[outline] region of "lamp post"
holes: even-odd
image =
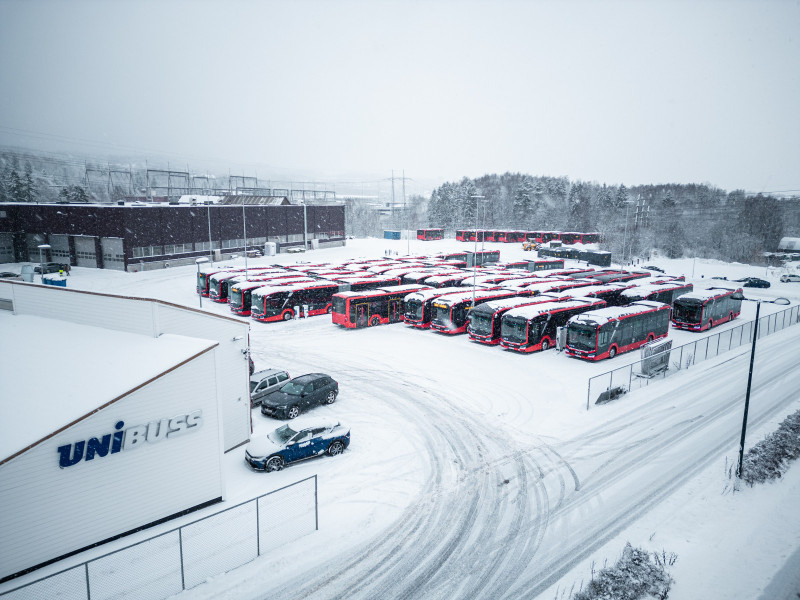
[[[38,247],[40,254],[40,271],[41,283],[43,283],[44,269],[43,252],[51,249],[51,246],[48,244],[39,244]]]
[[[243,227],[244,243],[245,268],[245,278],[247,279],[248,264],[247,263],[247,246],[246,227],[245,206],[244,202],[244,198],[242,198]]]
[[[739,458],[736,473],[737,479],[741,479],[742,474],[743,458],[750,397],[756,342],[758,335],[758,330],[760,311],[760,306],[762,302],[768,302],[776,304],[785,305],[790,304],[790,300],[780,297],[773,300],[755,300],[744,298],[744,300],[757,302],[756,315],[753,330],[753,335],[749,368],[742,427],[739,450]]]
[[[200,258],[196,259],[197,271],[197,286],[199,302],[200,308],[202,308],[202,295],[199,284],[200,266],[201,264],[209,262],[209,259],[203,257]]]
[[[626,214],[624,234],[623,239],[622,258],[622,262],[625,261],[627,241],[628,216],[629,212],[629,208],[632,203],[634,203],[630,200],[625,201],[626,209]]]
[[[207,200],[206,204],[207,208],[208,236],[209,234],[209,260],[213,266],[213,250],[211,230],[210,221],[210,204]]]
[[[470,198],[474,198],[476,201],[475,212],[476,210],[475,221],[476,226],[475,233],[475,238],[473,260],[473,296],[472,305],[470,311],[474,308],[475,304],[475,294],[476,272],[477,249],[478,231],[478,200],[486,197],[482,195],[471,195]],[[471,317],[471,311],[470,314]]]

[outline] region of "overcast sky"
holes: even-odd
[[[0,144],[54,149],[72,148],[106,153],[135,152],[172,157],[179,165],[214,161],[265,177],[281,177],[286,171],[339,180],[404,169],[408,177],[448,180],[513,171],[617,184],[707,182],[728,190],[773,191],[800,188],[800,1],[579,2],[313,1],[85,1],[0,0]]]

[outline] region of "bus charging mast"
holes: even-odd
[[[475,232],[474,251],[472,264],[473,274],[473,297],[472,306],[474,309],[475,303],[475,291],[476,267],[477,251],[478,229],[478,203],[479,199],[485,199],[485,195],[471,195],[470,198],[474,198],[476,200],[475,209]]]

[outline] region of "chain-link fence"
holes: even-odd
[[[4,600],[38,600],[42,598],[72,600],[101,600],[121,598],[135,598],[139,600],[160,600],[200,584],[208,578],[238,567],[268,551],[318,530],[317,479],[316,475],[132,545],[96,558],[31,583],[0,594]]]
[[[601,403],[615,398],[632,390],[647,386],[653,379],[662,379],[694,365],[744,345],[751,343],[755,321],[749,321],[737,327],[729,329],[684,345],[665,350],[666,358],[661,354],[663,368],[654,374],[648,363],[660,355],[655,355],[589,379],[587,397],[587,411],[592,402]],[[758,339],[781,330],[800,321],[800,307],[793,306],[782,311],[759,318]]]

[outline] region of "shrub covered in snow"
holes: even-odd
[[[667,571],[667,567],[673,565],[677,558],[675,554],[660,553],[650,553],[639,548],[634,548],[627,543],[620,558],[614,566],[602,569],[586,588],[573,596],[573,600],[636,600],[653,598],[665,600],[674,581]]]
[[[788,469],[790,461],[800,457],[800,410],[786,417],[777,430],[751,448],[744,456],[742,466],[742,478],[748,485],[752,486],[756,483],[762,483],[768,480],[779,478]]]

